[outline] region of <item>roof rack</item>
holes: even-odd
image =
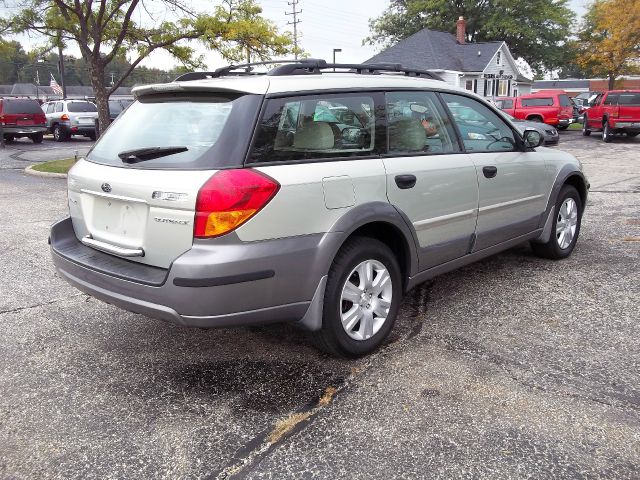
[[[210,78],[217,78],[229,75],[266,75],[270,76],[301,75],[331,73],[344,73],[345,68],[349,73],[366,74],[378,74],[385,72],[401,73],[406,76],[419,77],[424,77],[436,80],[442,80],[436,74],[423,70],[405,68],[400,64],[383,63],[371,64],[348,64],[328,63],[324,60],[307,58],[298,60],[284,60],[260,62],[241,64],[233,64],[225,67],[219,68],[212,72],[190,72],[177,77],[174,81],[200,80]],[[266,72],[258,72],[254,71],[255,66],[263,66],[266,65],[279,65]],[[339,68],[341,72],[335,70]]]

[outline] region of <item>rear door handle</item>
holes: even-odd
[[[497,167],[493,166],[486,166],[482,168],[483,172],[483,173],[486,178],[493,178],[496,176],[497,172]]]
[[[416,175],[406,174],[404,175],[399,175],[395,176],[395,182],[399,189],[408,189],[414,187],[417,181]]]

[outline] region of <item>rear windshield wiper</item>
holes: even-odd
[[[120,152],[118,156],[124,163],[137,163],[183,152],[188,151],[188,148],[184,146],[170,146],[166,147],[147,147]]]

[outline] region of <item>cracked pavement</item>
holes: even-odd
[[[331,359],[310,348],[303,333],[288,325],[220,330],[185,329],[121,310],[79,293],[55,275],[46,242],[50,224],[66,215],[65,180],[26,176],[19,170],[31,162],[67,156],[69,144],[62,150],[46,140],[42,149],[16,144],[0,155],[0,478],[252,478],[350,478],[585,478],[640,479],[640,281],[640,139],[619,138],[605,145],[597,133],[586,139],[577,132],[563,132],[559,148],[571,152],[583,162],[592,187],[578,245],[571,258],[558,262],[537,259],[526,244],[437,278],[414,290],[405,300],[389,345],[368,358],[352,361]]]

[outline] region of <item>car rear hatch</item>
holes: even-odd
[[[82,126],[93,126],[96,118],[98,117],[97,107],[93,103],[86,101],[72,101],[67,103],[67,109],[69,113],[72,123]]]
[[[618,95],[618,120],[622,122],[640,122],[640,92],[625,92]]]
[[[45,115],[37,101],[29,99],[5,99],[3,102],[3,112],[2,121],[5,126],[31,126],[44,124],[46,120]]]
[[[136,262],[166,268],[181,254],[191,248],[193,240],[195,207],[199,189],[217,170],[242,166],[263,96],[210,90],[194,92],[157,91],[142,96],[107,129],[86,158],[78,162],[69,173],[69,207],[76,237],[89,247]]]

